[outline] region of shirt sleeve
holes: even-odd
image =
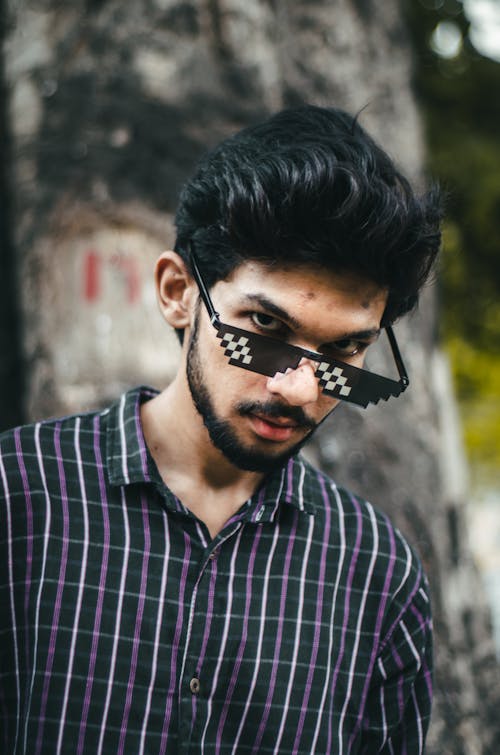
[[[371,753],[419,755],[424,752],[426,734],[430,718],[432,695],[432,623],[427,581],[421,572],[420,577],[413,594],[382,642],[372,677],[366,707],[360,753]]]

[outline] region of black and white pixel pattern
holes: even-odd
[[[249,339],[243,336],[238,336],[233,333],[226,332],[221,340],[221,344],[224,348],[224,353],[232,360],[234,360],[246,365],[250,364],[252,360],[252,356],[248,345]]]
[[[319,378],[320,384],[325,391],[335,391],[338,395],[346,397],[351,393],[352,386],[349,386],[347,377],[343,374],[344,370],[340,367],[333,367],[327,362],[321,362],[317,368],[316,374]]]

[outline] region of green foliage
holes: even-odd
[[[472,467],[473,476],[479,485],[495,484],[500,466],[500,446],[499,439],[500,417],[500,354],[490,354],[475,348],[458,336],[447,339],[447,349],[452,361],[463,420],[465,442]]]
[[[500,64],[481,56],[474,48],[468,36],[469,24],[459,0],[402,0],[416,52],[415,69],[415,86],[425,118],[429,157],[429,172],[439,179],[446,193],[446,222],[444,230],[441,281],[442,336],[451,359],[463,419],[466,444],[472,464],[489,474],[500,468],[500,141]],[[431,41],[434,30],[443,21],[452,23],[454,31],[463,39],[456,55],[446,59],[432,49]]]
[[[484,398],[486,402],[500,401],[500,355],[491,355],[475,348],[459,337],[455,336],[447,340],[447,349],[455,366],[455,372],[458,394],[464,402],[474,401],[478,396]]]

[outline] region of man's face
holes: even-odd
[[[186,371],[192,398],[207,428],[212,443],[237,468],[265,473],[282,463],[302,446],[317,426],[338,405],[338,400],[324,395],[319,388],[314,364],[304,358],[297,368],[271,378],[229,365],[203,306],[198,302],[188,346]],[[277,338],[313,351],[319,351],[358,367],[362,366],[367,347],[377,338],[387,297],[386,291],[369,281],[350,275],[336,275],[325,270],[311,267],[271,268],[254,261],[247,261],[237,268],[228,279],[218,282],[211,291],[213,302],[223,321],[237,327]]]

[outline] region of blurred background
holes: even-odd
[[[178,346],[157,312],[152,281],[154,258],[174,241],[172,220],[179,188],[202,152],[227,134],[278,109],[306,102],[340,106],[354,113],[418,186],[438,179],[446,194],[443,260],[436,280],[425,292],[418,313],[396,327],[411,377],[411,388],[400,400],[364,411],[343,406],[307,451],[330,474],[388,512],[420,553],[431,582],[436,638],[436,700],[427,751],[433,755],[496,755],[500,750],[500,323],[500,0],[165,0],[143,0],[129,4],[113,0],[0,0],[1,57],[0,62],[0,430],[25,421],[103,406],[131,385],[146,382],[160,388],[174,375]]]
[[[471,505],[468,510],[471,544],[491,602],[497,651],[500,655],[500,138],[500,2],[493,0],[422,0],[404,4],[415,49],[415,88],[425,125],[428,166],[447,192],[442,266],[439,287],[440,337],[451,362],[468,462]]]

